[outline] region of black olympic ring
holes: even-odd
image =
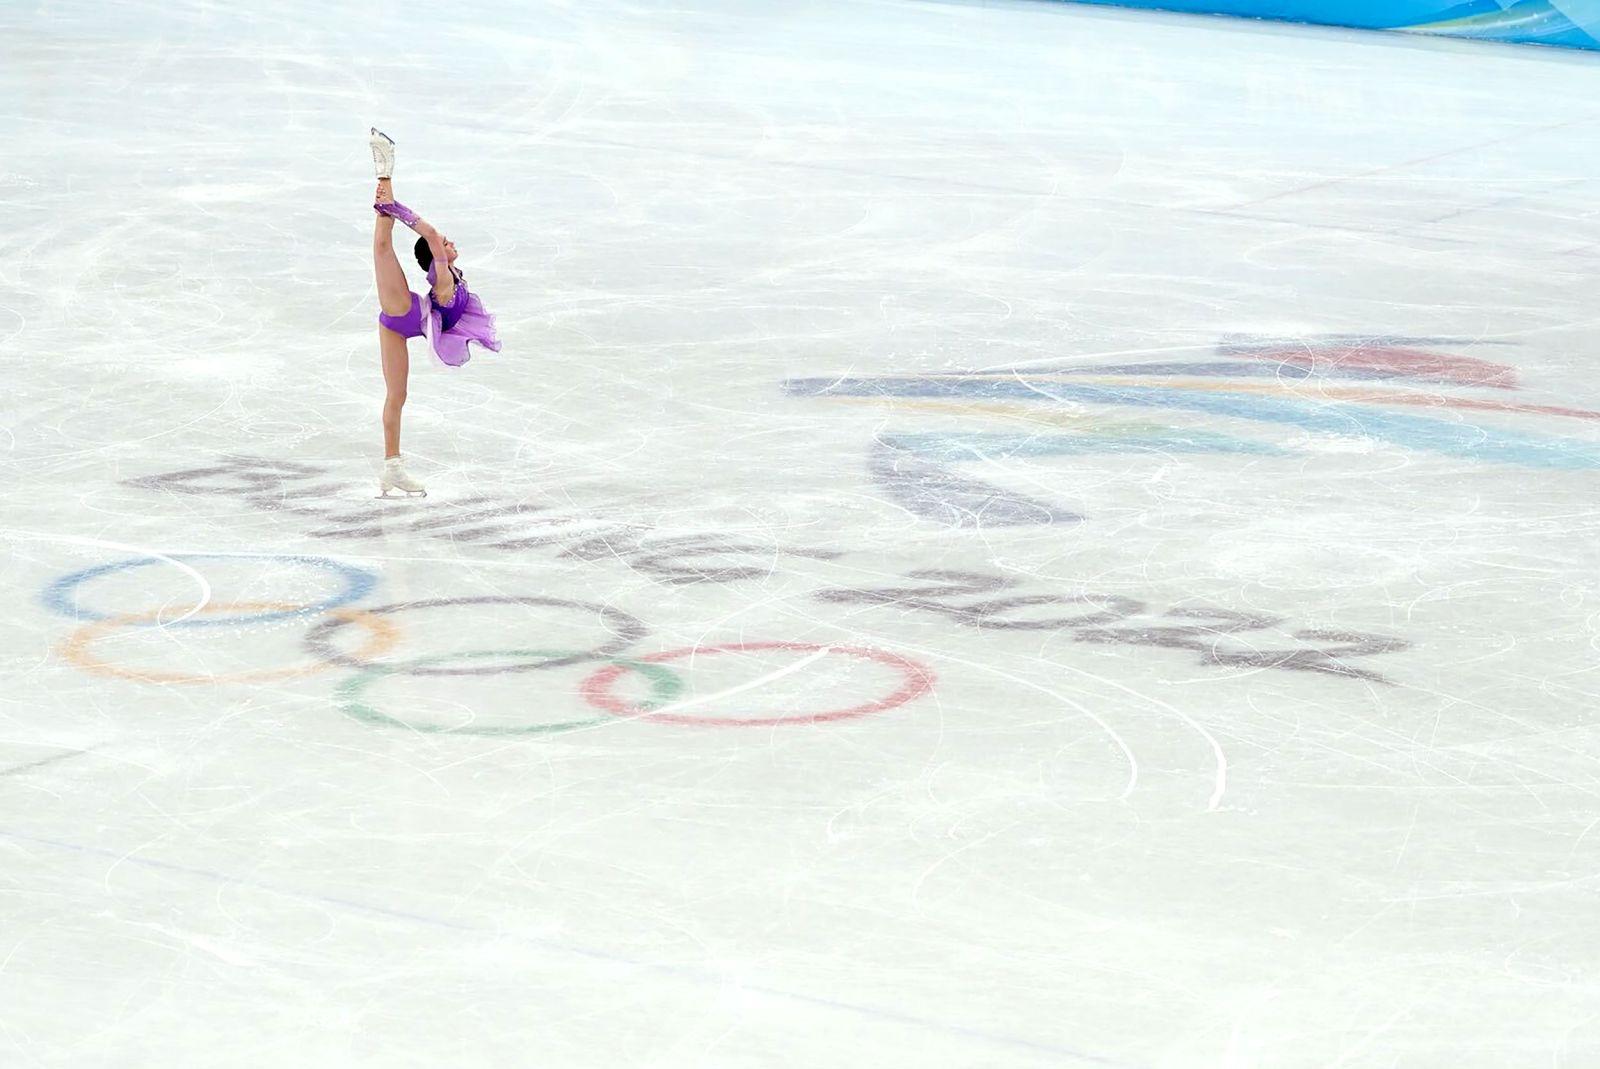
[[[516,663],[473,668],[435,668],[380,665],[392,673],[422,675],[483,675],[549,669],[608,658],[628,648],[648,634],[648,627],[635,616],[604,604],[539,596],[505,595],[425,599],[363,609],[364,613],[383,614],[433,607],[475,604],[503,604],[549,606],[581,610],[598,615],[615,638],[590,650],[568,656],[527,663]],[[331,643],[332,635],[350,622],[345,619],[330,617],[310,630],[303,641],[307,650],[328,662],[354,668],[369,668],[375,664],[339,652]]]

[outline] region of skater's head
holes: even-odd
[[[432,251],[426,239],[419,237],[415,245],[414,250],[417,261],[425,272],[433,266],[434,259]],[[451,240],[441,235],[441,239],[445,247],[447,264],[454,264],[458,256],[457,248]]]

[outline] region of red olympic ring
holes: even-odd
[[[925,694],[931,689],[934,679],[932,670],[905,657],[872,648],[773,641],[684,648],[637,658],[640,662],[661,663],[699,655],[770,650],[837,653],[894,667],[904,674],[905,680],[898,690],[881,699],[844,709],[812,714],[785,716],[716,717],[650,712],[648,706],[631,706],[609,692],[620,676],[631,670],[625,665],[608,665],[595,672],[581,683],[580,692],[588,703],[609,713],[651,721],[677,724],[754,726],[822,722],[860,717],[897,707]]]

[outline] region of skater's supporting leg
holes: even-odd
[[[379,326],[379,336],[386,395],[382,418],[386,458],[399,457],[402,410],[406,400],[409,371],[409,355],[405,338],[393,330]]]

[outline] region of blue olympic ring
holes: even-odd
[[[78,620],[98,621],[110,618],[113,614],[94,612],[80,609],[77,604],[77,589],[85,583],[103,575],[175,560],[179,561],[248,559],[303,563],[333,572],[343,580],[344,589],[323,600],[298,609],[232,616],[197,616],[174,622],[183,626],[210,626],[244,623],[255,623],[317,614],[355,602],[371,591],[379,579],[375,573],[324,557],[296,555],[252,554],[181,554],[168,558],[146,557],[123,560],[78,571],[56,579],[41,594],[42,604],[54,611]]]

